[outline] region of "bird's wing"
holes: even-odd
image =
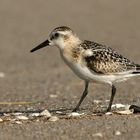
[[[102,74],[118,74],[126,72],[130,73],[136,70],[136,65],[128,59],[119,54],[115,51],[109,47],[94,42],[86,41],[85,42],[86,45],[85,45],[84,49],[90,49],[93,53],[93,54],[89,56],[85,56],[85,59],[84,57],[87,66],[91,71]]]

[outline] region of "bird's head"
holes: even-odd
[[[31,50],[31,52],[33,52],[44,47],[49,46],[55,46],[59,48],[61,50],[63,50],[66,46],[71,45],[73,45],[77,43],[77,44],[80,43],[80,40],[76,35],[70,28],[65,26],[60,26],[62,27],[58,27],[53,30],[50,34],[48,39],[42,43]]]

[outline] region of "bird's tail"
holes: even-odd
[[[133,72],[133,74],[140,74],[140,65],[138,64],[136,64],[136,71]]]

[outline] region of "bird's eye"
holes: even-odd
[[[59,35],[59,33],[55,33],[54,36],[56,39]]]
[[[59,35],[59,33],[57,33],[53,34],[50,38],[51,40],[56,39]]]

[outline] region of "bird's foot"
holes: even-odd
[[[80,108],[74,108],[72,112],[77,112],[79,109]]]
[[[106,111],[107,112],[111,112],[111,107],[108,107]]]

